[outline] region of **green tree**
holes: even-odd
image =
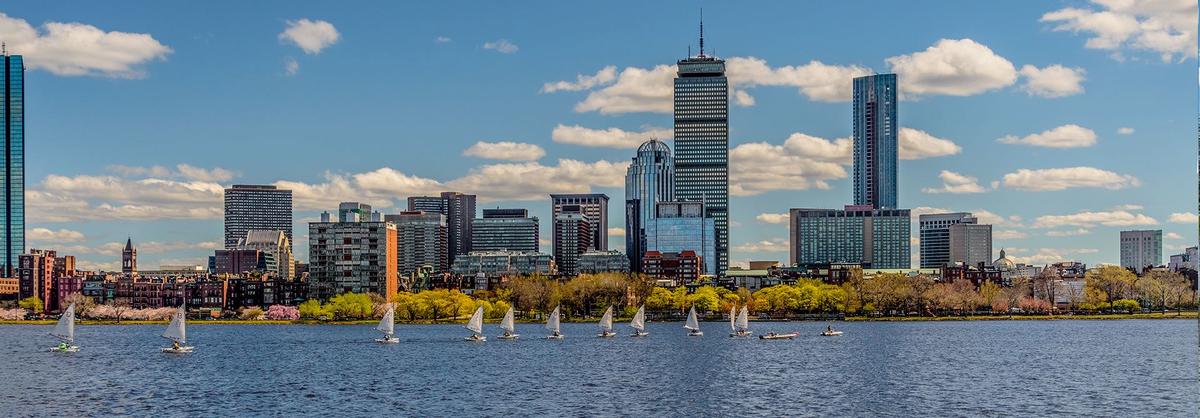
[[[31,296],[20,300],[18,304],[19,307],[26,310],[38,315],[42,314],[44,310],[44,303],[41,299],[36,296]]]
[[[671,308],[674,304],[674,294],[669,290],[659,287],[654,287],[650,294],[645,300],[646,308],[651,310],[658,311]]]
[[[700,313],[708,313],[720,308],[720,304],[721,300],[715,288],[711,286],[700,286],[693,294],[689,295],[689,305],[694,306]]]
[[[367,294],[349,293],[345,293],[334,296],[330,299],[327,305],[327,311],[331,313],[334,318],[338,320],[353,320],[370,318],[374,313],[374,304],[371,298]]]
[[[314,299],[310,299],[298,305],[298,308],[301,318],[306,319],[317,319],[328,318],[331,316],[328,311],[324,309],[320,302]]]

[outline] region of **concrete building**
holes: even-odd
[[[0,135],[4,145],[3,165],[0,169],[3,180],[0,184],[0,228],[4,235],[0,242],[0,277],[15,277],[20,255],[25,254],[25,152],[24,72],[23,55],[10,55],[5,51],[0,51],[0,58],[4,67],[0,71]]]
[[[309,224],[309,261],[308,265],[309,281],[308,296],[321,300],[326,300],[335,295],[348,292],[360,293],[373,292],[390,299],[398,290],[397,241],[396,225],[388,222],[361,221],[357,222],[314,222]]]
[[[823,263],[862,263],[870,269],[910,269],[910,212],[906,209],[876,209],[866,206],[847,205],[844,210],[795,208],[790,210],[790,255],[789,262],[792,266]]]
[[[456,256],[472,251],[473,222],[476,216],[476,195],[453,192],[443,192],[438,196],[414,196],[407,198],[408,211],[421,211],[439,213],[445,216],[447,227],[447,255],[448,263],[452,263]]]
[[[240,240],[246,237],[247,232],[253,230],[265,231],[269,230],[282,231],[290,244],[293,240],[293,196],[291,190],[281,189],[271,185],[234,185],[224,190],[224,249],[234,249]]]
[[[551,194],[552,206],[552,217],[556,219],[559,214],[566,212],[575,212],[583,214],[590,227],[591,238],[588,243],[588,249],[603,251],[608,251],[608,209],[609,197],[604,194]]]
[[[385,221],[395,224],[397,232],[397,245],[396,250],[398,271],[401,276],[413,277],[417,274],[418,270],[425,266],[431,267],[434,273],[442,273],[449,270],[448,247],[447,235],[448,229],[445,216],[436,212],[414,211],[406,211],[399,214],[384,216]]]
[[[506,275],[531,275],[535,274],[548,275],[554,274],[555,270],[551,255],[539,252],[499,251],[476,251],[456,259],[452,267],[452,273],[469,278],[481,273],[490,277],[498,277]]]
[[[588,251],[580,255],[577,269],[579,273],[595,274],[600,273],[630,273],[629,258],[619,251],[611,250],[609,251]]]
[[[900,128],[897,119],[897,83],[895,74],[878,74],[853,78],[853,172],[854,204],[879,209],[896,209],[898,204],[897,190],[898,178],[898,132]]]
[[[1198,246],[1193,246],[1185,249],[1183,253],[1170,256],[1168,267],[1170,271],[1177,272],[1184,270],[1188,270],[1197,271],[1197,264],[1198,256],[1197,254]]]
[[[373,211],[371,205],[358,202],[343,202],[339,204],[338,213],[338,222],[378,222],[382,221],[382,216],[378,211]],[[323,217],[322,222],[329,221]]]
[[[654,139],[650,139],[639,147],[636,155],[628,168],[625,180],[626,224],[626,250],[631,268],[637,272],[641,267],[641,257],[646,249],[645,226],[654,218],[657,203],[663,201],[673,201],[675,184],[674,163],[669,146],[664,142]]]
[[[594,237],[591,224],[579,205],[563,205],[555,216],[553,225],[554,233],[553,243],[554,259],[559,273],[568,276],[578,275],[578,267],[579,257],[584,253],[593,249],[592,245]]]
[[[267,271],[276,277],[285,278],[295,278],[294,268],[295,260],[292,251],[292,244],[284,231],[278,230],[248,230],[235,246],[234,250],[258,250],[268,254],[276,267]],[[160,266],[160,270],[169,270],[164,266]]]
[[[472,251],[501,251],[540,252],[540,241],[539,218],[529,216],[526,209],[497,209],[482,209],[482,217],[473,221],[471,243]]]
[[[700,263],[701,274],[717,275],[716,250],[716,220],[707,216],[708,212],[703,202],[659,202],[656,206],[655,216],[646,224],[646,252],[654,251],[660,253],[682,253],[690,250],[697,255]]]
[[[950,254],[950,226],[959,223],[975,224],[978,220],[971,213],[963,212],[953,213],[923,214],[918,218],[919,238],[919,258],[920,268],[940,268],[958,260],[952,260]]]
[[[1148,269],[1162,264],[1162,230],[1133,230],[1120,232],[1120,267],[1130,269],[1139,274]]]
[[[949,256],[952,263],[964,263],[969,266],[986,265],[991,265],[992,245],[992,225],[971,223],[960,223],[949,226]]]

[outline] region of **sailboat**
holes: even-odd
[[[551,333],[545,338],[550,339],[563,339],[564,337],[560,331],[560,310],[557,305],[550,315],[545,326]]]
[[[736,316],[734,314],[736,308],[732,308],[730,313],[731,337],[744,337],[752,335],[748,328],[748,310],[744,305]]]
[[[164,353],[181,354],[192,353],[193,347],[187,345],[186,336],[186,310],[185,305],[181,305],[173,315],[171,321],[166,330],[162,335],[165,338],[172,340],[172,347],[165,347],[160,350]]]
[[[601,319],[599,325],[601,329],[601,333],[597,337],[613,337],[617,334],[612,331],[613,325],[612,326],[613,318],[613,307],[610,305],[605,312]]]
[[[505,340],[516,340],[519,336],[515,331],[514,309],[510,306],[501,322],[500,327],[504,332],[499,338]]]
[[[699,329],[698,317],[694,306],[692,306],[689,312],[688,318],[684,328],[689,330],[688,336],[703,336],[703,332]]]
[[[483,316],[483,307],[479,306],[476,310],[465,327],[473,333],[470,337],[465,337],[465,340],[481,342],[486,341],[486,337],[482,336]]]
[[[388,304],[382,319],[377,326],[376,329],[384,334],[381,338],[374,339],[377,343],[390,344],[399,343],[399,339],[393,335],[395,326],[394,317],[394,308],[393,304]]]
[[[53,352],[58,352],[73,353],[78,352],[79,348],[73,344],[75,329],[75,304],[71,303],[63,313],[53,330],[49,334],[61,340],[58,345],[49,349]]]
[[[630,326],[635,330],[631,337],[641,337],[649,335],[649,333],[645,332],[645,320],[644,303],[638,310],[631,321]]]

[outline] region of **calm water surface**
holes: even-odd
[[[188,330],[197,352],[186,357],[160,354],[162,326],[79,326],[80,354],[64,355],[46,352],[55,341],[46,334],[52,326],[0,326],[0,350],[9,378],[0,397],[0,416],[99,416],[122,415],[204,416],[361,415],[440,416],[514,415],[621,416],[921,416],[1004,415],[1195,416],[1200,410],[1196,322],[1184,320],[1117,321],[1080,321],[840,323],[845,336],[829,338],[816,335],[825,323],[751,323],[755,333],[798,330],[804,334],[791,342],[728,338],[726,323],[704,323],[705,338],[686,337],[680,323],[650,323],[648,338],[628,338],[626,326],[615,339],[596,339],[594,324],[564,324],[565,341],[548,341],[540,324],[518,324],[521,341],[463,342],[466,331],[458,325],[397,326],[400,345],[378,345],[371,326],[195,325]],[[495,325],[488,324],[486,334],[499,334]]]

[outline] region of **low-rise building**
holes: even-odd
[[[579,273],[595,274],[598,273],[627,273],[630,271],[629,258],[624,254],[619,251],[612,250],[608,251],[589,251],[580,255],[578,269]]]
[[[543,275],[553,275],[555,266],[550,254],[537,252],[490,251],[474,251],[465,255],[461,255],[455,259],[452,269],[453,274],[464,277],[475,277],[479,272],[489,277],[538,274]]]
[[[669,252],[665,253],[657,251],[647,251],[643,256],[643,267],[642,272],[646,275],[659,281],[660,285],[672,286],[686,285],[698,282],[702,274],[701,267],[703,263],[701,257],[697,255],[695,251]]]

